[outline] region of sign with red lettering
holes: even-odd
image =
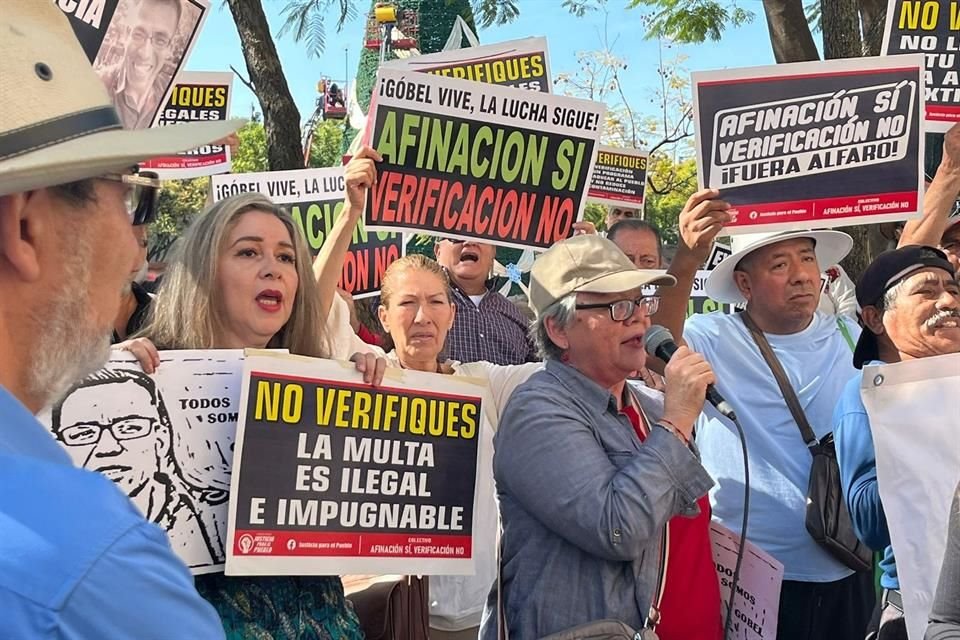
[[[573,223],[581,219],[605,111],[600,103],[420,73],[380,68],[374,89],[372,145],[385,158],[378,165],[378,182],[367,199],[366,220],[369,229],[411,231],[538,250],[544,250],[573,233]]]
[[[262,193],[287,208],[302,231],[314,256],[318,254],[331,229],[342,212],[345,186],[343,166],[334,168],[220,175],[211,177],[214,202],[244,192]],[[384,272],[391,263],[406,253],[402,234],[388,231],[371,231],[361,218],[354,232],[338,285],[357,299],[378,295]]]
[[[907,219],[918,215],[923,183],[923,59],[919,54],[790,64],[734,70],[694,73],[694,110],[699,186],[720,190],[722,198],[733,206],[734,220],[724,231],[738,233],[845,226]]]
[[[492,465],[492,451],[479,436],[485,383],[472,378],[399,370],[378,387],[363,383],[359,372],[333,361],[281,355],[251,355],[245,362],[229,509],[227,575],[317,575],[351,573],[391,573],[433,575],[471,575],[475,569],[475,545],[491,542],[475,539],[477,506],[491,500],[492,484],[478,482],[477,470]]]

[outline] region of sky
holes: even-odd
[[[630,103],[642,111],[650,102],[650,96],[657,84],[658,41],[643,39],[642,9],[627,9],[628,0],[610,0],[606,16],[601,12],[592,12],[581,18],[572,15],[562,8],[560,0],[519,0],[520,16],[513,24],[482,29],[478,35],[482,45],[531,36],[546,36],[548,43],[552,76],[577,70],[577,52],[600,49],[605,26],[612,51],[628,63],[622,80]],[[340,33],[336,31],[336,16],[332,12],[327,28],[325,53],[318,57],[308,57],[305,46],[295,42],[291,36],[275,37],[283,21],[281,10],[287,0],[263,0],[287,80],[304,122],[315,109],[316,83],[323,75],[342,81],[348,68],[352,82],[363,41],[364,22],[363,15],[346,24]],[[739,5],[757,14],[753,23],[727,32],[721,42],[692,45],[666,44],[663,57],[670,60],[679,54],[687,57],[684,65],[688,71],[697,71],[774,64],[773,57],[760,0],[744,0]],[[211,11],[187,65],[187,69],[197,71],[228,71],[231,65],[247,78],[247,73],[237,32],[229,10],[223,0],[211,0]],[[243,83],[235,79],[232,112],[237,117],[249,117],[252,104],[260,111],[255,97]],[[364,0],[355,0],[359,6],[368,6]]]

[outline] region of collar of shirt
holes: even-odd
[[[619,413],[618,405],[612,393],[581,373],[576,369],[555,359],[551,359],[546,362],[545,370],[560,380],[560,382],[587,403],[589,407],[599,415],[607,411],[611,411],[615,414]]]
[[[447,274],[452,291],[466,299],[469,299],[470,295],[456,282],[450,270],[444,267],[444,270]],[[491,292],[492,289],[486,285],[484,293],[479,295],[485,295]],[[488,284],[491,280],[487,280]]]
[[[43,425],[12,395],[0,385],[0,452],[32,457],[49,462],[71,465],[71,461],[67,453],[56,441],[47,428]]]

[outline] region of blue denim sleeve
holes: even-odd
[[[856,376],[847,386],[834,414],[834,436],[844,498],[851,517],[854,530],[859,539],[874,550],[882,550],[890,545],[890,538],[878,487],[875,450],[868,417],[860,399],[860,377]]]
[[[713,482],[696,457],[677,437],[662,428],[654,428],[639,450],[608,453],[598,441],[582,416],[571,415],[571,407],[542,388],[524,388],[515,393],[502,418],[495,454],[495,475],[499,492],[509,494],[546,527],[587,553],[613,561],[628,561],[638,558],[642,550],[672,516],[694,510],[696,500],[706,494]],[[610,457],[621,458],[615,465]]]
[[[197,593],[191,575],[186,567],[173,553],[164,532],[154,525],[144,522],[121,536],[93,565],[68,598],[60,616],[61,637],[71,639],[96,638],[103,640],[137,638],[142,640],[179,638],[222,640],[225,634],[218,616],[212,606]]]

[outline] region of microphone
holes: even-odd
[[[660,325],[654,325],[644,334],[645,349],[648,355],[659,358],[665,362],[669,361],[678,349],[670,330]],[[711,383],[706,389],[706,399],[723,415],[733,421],[737,420],[736,416],[732,407],[715,388]]]

